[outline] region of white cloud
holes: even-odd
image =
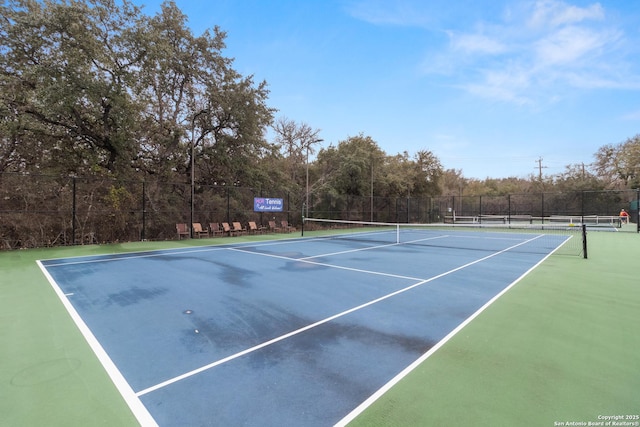
[[[619,36],[618,34],[605,31],[598,31],[588,28],[573,26],[569,26],[560,29],[537,41],[533,45],[536,57],[538,63],[545,66],[551,66],[555,64],[562,64],[566,65],[578,62],[583,58],[589,56],[596,56],[601,54],[605,46],[613,44]]]
[[[608,18],[603,6],[596,2],[578,5],[576,0],[519,0],[505,2],[501,12],[496,10],[500,3],[492,3],[492,10],[480,5],[476,9],[456,10],[459,20],[450,19],[442,9],[446,3],[439,0],[428,2],[420,0],[353,0],[349,5],[349,13],[356,18],[378,25],[396,25],[420,27],[428,31],[438,31],[447,35],[449,43],[441,44],[433,38],[425,46],[424,60],[418,65],[422,74],[439,74],[450,81],[440,83],[460,88],[476,96],[521,105],[547,104],[559,101],[572,90],[610,88],[637,90],[640,85],[640,73],[633,59],[635,45],[615,22],[615,17]]]
[[[472,53],[489,54],[493,55],[502,53],[507,50],[507,46],[499,40],[482,34],[458,34],[450,31],[448,32],[450,39],[452,49],[458,51],[465,53]]]
[[[532,84],[532,76],[529,70],[513,67],[502,70],[482,70],[482,79],[478,82],[467,84],[462,87],[470,93],[485,98],[493,99],[519,105],[529,105],[534,102],[527,94],[528,91]]]
[[[640,110],[636,110],[638,111],[631,112],[622,116],[622,119],[628,121],[640,121]]]
[[[605,15],[602,6],[598,3],[593,4],[585,8],[574,6],[561,1],[551,0],[539,0],[534,3],[533,8],[533,12],[528,21],[529,26],[535,28],[556,27],[568,24],[578,23],[587,20],[603,20]]]
[[[394,0],[369,0],[367,1],[355,1],[347,5],[346,9],[349,14],[355,18],[375,25],[417,26],[423,26],[428,24],[431,20],[430,15],[424,11],[424,8],[418,7],[410,1]],[[420,7],[420,2],[417,3]]]
[[[558,0],[538,0],[525,7],[523,3],[511,3],[502,15],[502,19],[494,22],[478,21],[472,31],[448,30],[449,44],[442,50],[430,53],[429,57],[438,61],[422,68],[426,72],[449,72],[448,77],[459,82],[453,84],[476,96],[521,105],[556,102],[573,89],[622,88],[637,89],[640,80],[636,71],[629,67],[622,48],[627,43],[624,32],[605,19],[605,11],[598,2],[582,8]]]

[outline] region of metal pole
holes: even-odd
[[[230,223],[231,223],[230,216],[230,187],[226,187],[227,205],[227,222]]]
[[[145,231],[146,227],[146,194],[145,181],[143,181],[142,184],[142,226],[141,239],[142,241],[146,241]]]
[[[636,189],[636,217],[637,233],[640,233],[640,189]]]
[[[76,206],[76,179],[75,175],[72,179],[72,245],[76,245],[76,220],[77,222],[76,213],[77,215]]]
[[[303,218],[308,217],[309,195],[309,144],[307,144],[306,151],[306,190],[305,207],[306,211],[307,212],[303,211]]]
[[[583,189],[581,192],[581,224],[585,224],[584,220],[585,212],[585,192]]]
[[[195,160],[194,156],[195,152],[195,120],[202,114],[208,113],[208,110],[204,109],[193,115],[192,119],[191,138],[191,195],[190,206],[190,223],[189,225],[191,238],[193,238],[194,208],[195,168]]]
[[[406,222],[409,223],[410,223],[410,197],[407,197],[407,215]]]
[[[190,233],[190,237],[194,238],[193,232],[194,214],[194,189],[195,185],[194,156],[195,134],[194,127],[195,129],[195,120],[198,115],[194,115],[192,122],[191,137],[191,166],[190,205],[190,221],[189,225]]]
[[[582,232],[583,252],[583,258],[586,259],[588,258],[588,252],[587,235],[587,231],[586,224],[582,223]]]
[[[374,179],[373,158],[373,154],[371,157],[371,204],[370,217],[370,221],[373,222],[374,218]]]
[[[306,213],[305,217],[309,217],[309,147],[313,142],[313,144],[325,141],[322,139],[315,139],[315,140],[306,144],[306,193],[305,197]]]

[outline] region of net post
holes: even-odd
[[[582,234],[583,254],[583,258],[586,259],[588,258],[587,245],[587,229],[586,224],[582,223]]]
[[[640,234],[640,189],[636,189],[636,232]]]
[[[396,224],[396,244],[399,244],[400,242],[400,224]]]

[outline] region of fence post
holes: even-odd
[[[452,215],[453,221],[455,224],[455,219],[456,213],[455,215],[456,209],[456,204],[455,206],[456,201],[455,199],[455,195],[452,195],[451,197]]]
[[[146,184],[144,180],[142,183],[142,224],[141,239],[142,241],[146,241],[145,231],[146,227]]]
[[[229,223],[231,222],[230,215],[230,187],[226,187],[227,199],[227,223]]]
[[[263,216],[264,217],[262,210],[260,213],[259,211],[260,225],[263,226],[264,226]],[[259,197],[264,197],[262,188],[260,188],[259,193]]]
[[[192,138],[191,149],[192,149],[191,156],[191,174],[190,197],[190,222],[188,225],[189,232],[189,236],[192,240],[194,237],[193,225],[194,219],[194,211],[195,197],[194,192],[195,194],[194,186],[195,186],[193,177],[194,175],[194,169],[193,164],[194,160],[193,153],[193,140]]]
[[[76,179],[75,175],[72,179],[72,245],[76,245],[76,219],[77,221],[76,214]]]

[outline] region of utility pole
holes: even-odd
[[[538,164],[537,168],[539,172],[539,181],[542,182],[542,169],[547,167],[542,165],[542,161],[543,161],[542,157],[538,157],[540,158],[536,161]]]

